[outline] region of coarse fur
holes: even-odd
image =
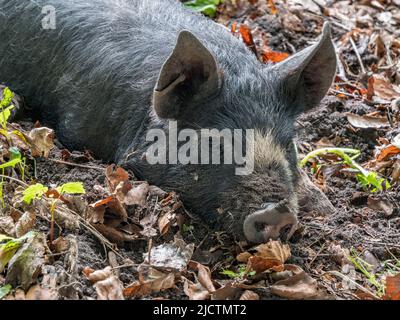
[[[117,162],[132,169],[137,176],[166,189],[178,191],[190,208],[208,221],[222,220],[222,226],[238,235],[242,234],[242,224],[247,215],[256,210],[264,203],[293,197],[297,180],[296,154],[293,142],[295,117],[305,109],[304,88],[294,90],[282,73],[276,68],[261,64],[242,42],[230,34],[228,30],[206,18],[185,8],[177,0],[0,0],[0,80],[25,97],[27,104],[40,114],[43,122],[55,128],[57,136],[63,144],[72,149],[89,149],[104,160]],[[258,139],[255,171],[249,176],[235,176],[233,165],[149,165],[143,157],[150,143],[145,141],[146,132],[154,127],[166,130],[169,122],[156,116],[152,106],[153,92],[163,65],[174,49],[179,35],[184,30],[189,30],[209,51],[216,60],[222,80],[218,93],[178,122],[179,128],[256,129]],[[52,5],[56,10],[56,30],[42,29],[42,7]]]

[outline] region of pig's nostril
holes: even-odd
[[[265,203],[264,208],[247,216],[244,222],[243,227],[244,234],[248,241],[258,243],[264,242],[270,239],[275,239],[280,237],[282,230],[287,235],[286,239],[289,239],[297,227],[297,218],[295,213],[288,207],[289,201],[284,200],[277,203]],[[286,233],[285,228],[291,224],[290,230]]]

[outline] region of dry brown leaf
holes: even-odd
[[[14,236],[15,226],[15,224],[13,219],[11,216],[5,215],[7,216],[0,216],[0,234],[5,234],[10,236]]]
[[[250,257],[252,257],[252,254],[248,252],[243,252],[238,255],[237,254],[236,260],[241,263],[247,263]]]
[[[381,149],[377,157],[377,161],[385,161],[396,155],[400,154],[400,148],[397,147],[391,144],[390,144]]]
[[[125,195],[124,202],[127,205],[138,205],[143,206],[147,203],[146,202],[147,195],[149,191],[149,184],[147,183],[143,183],[138,186],[128,191],[129,192]]]
[[[268,243],[262,244],[258,246],[255,248],[257,252],[255,255],[263,258],[266,259],[276,260],[283,264],[284,263],[288,260],[291,254],[289,245],[285,244],[282,244],[281,241],[271,240]]]
[[[390,124],[386,117],[380,117],[364,115],[362,116],[355,114],[351,113],[347,113],[346,115],[349,122],[353,127],[367,129],[372,128],[376,129],[385,128],[390,126]]]
[[[45,127],[39,127],[41,128],[36,128],[30,131],[28,135],[30,144],[32,148],[31,152],[33,157],[41,157],[48,158],[49,154],[51,150],[54,146],[54,139],[55,135],[53,130]]]
[[[239,32],[244,42],[247,46],[256,56],[258,55],[257,50],[257,48],[254,42],[250,27],[244,24],[241,24],[239,28]]]
[[[246,272],[248,273],[253,271],[257,274],[264,272],[273,268],[274,271],[282,271],[283,269],[283,265],[279,260],[271,259],[266,259],[262,257],[257,256],[254,256],[250,257],[247,263]]]
[[[400,274],[395,275],[397,276],[387,276],[386,279],[386,285],[385,296],[382,298],[385,300],[400,300]]]
[[[113,274],[107,278],[99,281],[94,284],[97,294],[97,299],[100,300],[124,300],[123,289],[123,287],[121,281]]]
[[[215,289],[211,276],[211,272],[209,268],[199,263],[197,263],[198,276],[198,280],[201,285],[211,293],[215,291]]]
[[[134,282],[133,284],[124,289],[123,293],[125,297],[141,297],[147,295],[151,293],[156,293],[168,289],[175,287],[175,277],[173,273],[165,273],[157,270],[151,267],[143,267],[139,272],[139,281]]]
[[[125,170],[120,167],[115,168],[115,165],[111,165],[106,168],[105,173],[109,188],[111,192],[115,192],[114,191],[121,181],[122,182],[129,180],[129,175]]]
[[[377,96],[381,99],[388,101],[392,101],[392,100],[400,97],[400,88],[390,83],[390,81],[383,76],[379,75],[373,75],[373,81],[372,83],[374,91],[375,96]]]
[[[15,226],[15,233],[18,238],[24,235],[28,232],[32,230],[36,223],[36,212],[31,210],[32,211],[26,211],[18,221]]]
[[[84,267],[82,271],[82,273],[83,273],[85,277],[89,279],[90,273],[91,275],[94,271],[95,273],[95,270],[89,267]]]
[[[384,212],[386,217],[388,217],[392,215],[394,211],[394,207],[392,203],[388,200],[384,199],[382,199],[370,196],[367,201],[369,208],[374,209],[372,210],[382,211]]]
[[[210,298],[210,292],[203,287],[200,283],[193,283],[190,281],[186,279],[184,283],[184,290],[185,294],[189,297],[190,300],[206,300]]]
[[[265,51],[261,54],[261,58],[264,63],[271,63],[269,62],[276,63],[281,62],[289,57],[289,54],[287,53],[275,51],[270,49]]]
[[[237,300],[242,290],[240,288],[236,287],[230,282],[213,292],[211,296],[211,300]]]
[[[248,290],[246,290],[241,296],[239,300],[260,300],[260,298],[258,294],[252,291]]]
[[[70,244],[69,240],[64,238],[65,237],[59,237],[53,241],[53,247],[55,252],[60,253],[66,252],[69,248]]]
[[[97,270],[89,273],[89,271],[90,270],[86,269],[84,275],[88,274],[88,280],[92,282],[93,283],[104,280],[107,278],[108,278],[113,274],[112,269],[110,266],[107,267],[101,270]]]
[[[271,286],[271,292],[276,295],[289,299],[309,299],[318,298],[319,294],[316,280],[313,279],[307,274],[299,267],[294,265],[285,265],[285,270],[289,270],[293,272],[293,276],[289,278],[276,282],[275,284]]]
[[[391,177],[392,177],[392,182],[395,183],[399,181],[400,179],[400,161],[399,159],[395,161],[393,165],[393,169]]]
[[[36,285],[31,286],[25,295],[25,300],[57,300],[59,299],[59,295],[56,289],[45,288],[38,284]]]
[[[168,233],[170,227],[176,220],[176,214],[172,212],[169,212],[165,214],[158,220],[158,227],[161,235],[166,235],[164,234]]]

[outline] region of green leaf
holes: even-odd
[[[0,202],[3,208],[5,207],[4,197],[3,195],[4,181],[1,181],[0,184]]]
[[[3,272],[4,268],[14,255],[21,246],[23,242],[19,239],[12,239],[11,237],[11,240],[9,240],[3,244],[0,245],[0,273]]]
[[[7,108],[1,111],[0,114],[0,122],[3,127],[4,127],[8,120],[11,115],[11,110],[15,107],[12,105]]]
[[[85,190],[83,184],[80,182],[71,182],[64,184],[61,186],[56,188],[57,191],[61,194],[85,194]]]
[[[1,287],[0,288],[0,300],[10,293],[11,289],[12,291],[12,286],[9,284],[6,285]]]
[[[227,276],[231,278],[236,278],[240,277],[240,274],[235,272],[231,270],[224,270],[219,273],[226,276]]]
[[[32,200],[40,198],[48,191],[48,188],[39,183],[29,187],[23,191],[23,195],[24,195],[23,199],[25,203],[29,204],[33,201]]]
[[[222,0],[190,0],[192,1],[185,2],[184,5],[198,12],[201,12],[206,15],[212,17],[214,17],[217,11],[217,6],[223,2]]]
[[[0,165],[0,169],[4,169],[9,167],[13,167],[13,168],[22,161],[21,160],[20,158],[18,159],[14,159],[9,161],[5,163]]]
[[[3,91],[3,97],[1,101],[0,102],[0,108],[2,108],[6,107],[10,105],[14,96],[13,92],[7,87],[5,87]]]
[[[9,148],[9,149],[11,156],[11,160],[17,159],[21,159],[21,154],[20,150],[16,147],[13,147]]]

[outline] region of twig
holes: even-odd
[[[362,72],[362,74],[366,74],[367,73],[363,63],[357,47],[352,37],[351,35],[349,39],[352,46],[359,62]]]
[[[332,89],[330,89],[330,92],[337,94],[341,94],[352,98],[354,99],[359,98],[356,95],[341,91]]]
[[[0,178],[4,178],[9,180],[14,181],[26,187],[30,186],[29,185],[23,181],[19,179],[4,175],[0,174]]]
[[[329,271],[326,273],[329,273],[338,277],[349,282],[357,287],[358,289],[371,296],[378,300],[381,300],[380,297],[379,297],[373,293],[356,282],[347,276],[337,271]]]
[[[72,166],[88,169],[92,169],[97,170],[104,171],[104,168],[95,166],[86,165],[78,164],[70,162],[60,160],[52,159],[51,160],[50,158],[46,160],[48,160],[55,163]]]

